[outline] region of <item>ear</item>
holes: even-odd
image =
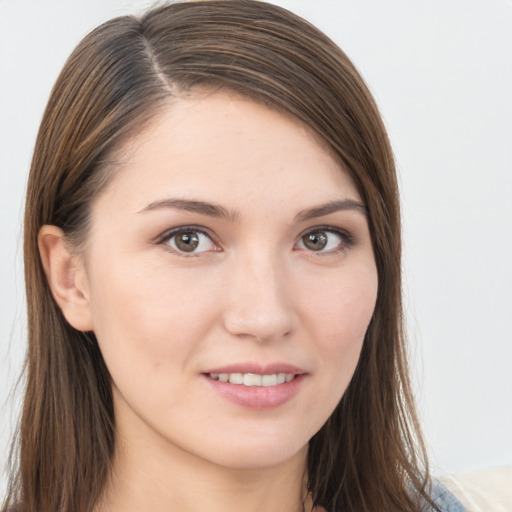
[[[46,277],[53,295],[57,303],[69,324],[79,331],[93,331],[93,326],[87,282],[87,278],[82,258],[78,255],[71,253],[65,243],[64,234],[60,228],[50,225],[46,225],[41,228],[38,238],[39,250]]]

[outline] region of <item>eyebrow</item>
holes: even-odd
[[[223,218],[232,221],[238,220],[238,212],[228,210],[222,206],[197,200],[175,199],[163,199],[151,203],[138,212],[139,213],[161,209],[174,209],[187,211],[213,217]]]
[[[362,214],[366,217],[368,213],[366,205],[360,202],[350,199],[332,201],[323,205],[318,206],[307,209],[300,212],[295,216],[295,221],[301,222],[340,211],[345,211],[350,210],[358,212]]]
[[[238,211],[231,211],[219,205],[202,201],[181,199],[172,199],[168,199],[158,200],[151,203],[138,212],[139,213],[161,209],[174,209],[186,211],[208,216],[227,219],[232,222],[236,221],[239,217]],[[334,201],[307,209],[300,212],[295,216],[295,222],[301,222],[340,211],[352,210],[367,216],[367,207],[363,203],[350,199],[343,199]]]

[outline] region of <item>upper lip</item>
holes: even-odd
[[[237,363],[211,369],[204,373],[210,374],[212,373],[216,374],[231,373],[241,373],[243,374],[248,373],[260,375],[270,375],[282,373],[289,374],[293,374],[297,375],[307,373],[303,369],[297,366],[281,362],[262,364],[250,363]]]

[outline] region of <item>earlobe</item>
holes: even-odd
[[[53,225],[46,225],[41,228],[38,238],[39,251],[47,280],[54,298],[69,323],[76,329],[82,331],[93,331],[93,325],[84,266],[80,257],[70,252],[65,242],[63,230]]]

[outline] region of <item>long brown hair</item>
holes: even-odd
[[[93,333],[78,332],[66,322],[51,294],[38,253],[37,240],[39,229],[47,223],[61,227],[70,243],[78,248],[87,238],[90,205],[115,171],[115,152],[160,110],[162,103],[195,87],[231,90],[302,121],[322,137],[352,177],[368,210],[368,218],[379,279],[377,302],[353,379],[330,419],[310,441],[307,465],[308,488],[315,503],[330,511],[419,511],[421,499],[429,501],[426,459],[411,394],[402,326],[399,201],[393,156],[379,112],[360,74],[344,53],[330,39],[306,21],[281,8],[253,0],[214,0],[176,3],[156,7],[140,18],[128,16],[110,20],[86,36],[69,58],[54,87],[40,127],[31,168],[26,199],[24,249],[29,338],[26,366],[26,389],[18,440],[19,454],[4,507],[33,512],[84,512],[93,510],[109,476],[115,444],[115,428],[110,377]]]

